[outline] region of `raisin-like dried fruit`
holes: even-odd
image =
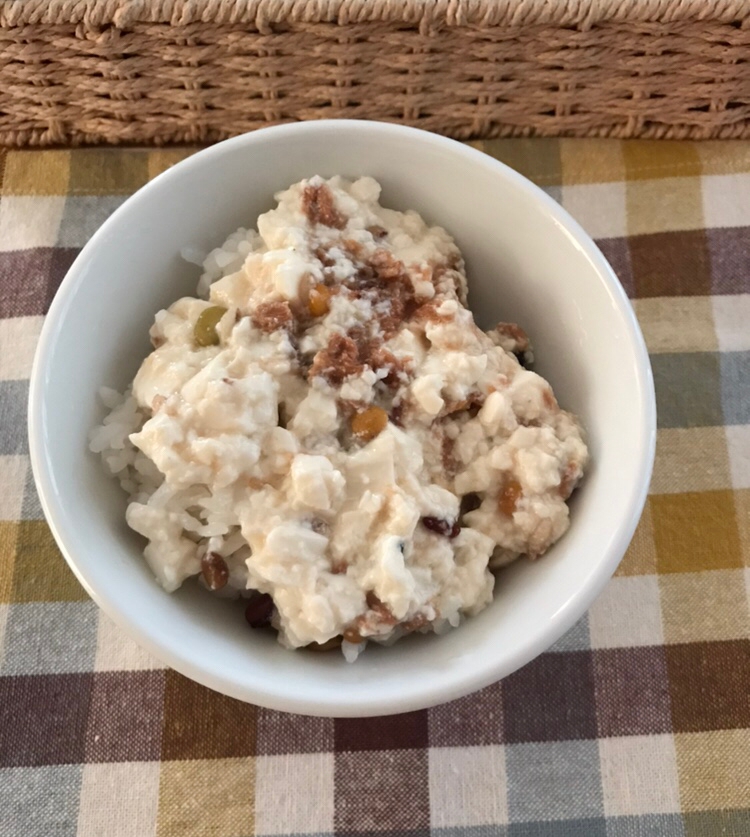
[[[325,284],[319,283],[314,286],[310,291],[308,302],[308,310],[312,317],[321,317],[328,313],[330,306],[331,291]]]
[[[245,617],[249,625],[253,628],[261,628],[270,624],[274,609],[274,603],[272,597],[268,594],[264,593],[256,596],[250,600],[245,610]]]
[[[458,522],[452,522],[445,519],[431,516],[426,516],[421,519],[422,524],[429,530],[439,535],[452,539],[456,537],[460,532],[460,526]]]
[[[213,591],[221,589],[226,585],[229,577],[229,571],[226,562],[222,556],[214,552],[207,552],[201,560],[201,570],[202,576],[208,588]]]
[[[517,504],[523,493],[520,483],[514,478],[509,478],[505,483],[498,497],[498,508],[501,513],[511,518],[516,509]]]
[[[385,428],[388,422],[388,414],[381,408],[375,406],[371,406],[359,413],[352,418],[351,427],[353,434],[358,438],[366,442],[371,440],[380,434]]]

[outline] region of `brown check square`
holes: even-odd
[[[161,752],[162,720],[165,675],[165,671],[98,672],[94,677],[86,736],[86,762],[125,762],[158,760]]]
[[[167,670],[165,682],[162,756],[164,760],[229,758],[256,755],[257,710],[255,706],[227,697],[209,689],[171,670]]]
[[[365,718],[346,718],[336,719],[334,726],[335,748],[336,752],[366,750],[393,750],[426,747],[429,741],[428,730],[428,717],[426,709],[421,711],[388,716]]]
[[[665,641],[669,643],[696,642],[742,639],[750,637],[750,611],[743,570],[738,568],[731,570],[717,570],[698,573],[670,573],[659,576],[660,599]]]
[[[331,752],[334,747],[334,719],[289,714],[264,708],[257,708],[257,755],[273,755],[320,752]]]
[[[79,250],[66,248],[35,247],[29,249],[5,251],[0,252],[0,318],[41,315],[46,313],[61,282]]]
[[[711,291],[715,294],[741,294],[750,293],[750,227],[719,228],[706,230],[711,272]]]
[[[698,732],[712,730],[750,727],[750,702],[747,685],[750,681],[750,639],[727,641],[687,643],[667,646],[665,650],[672,704],[672,717],[675,732]]]
[[[0,318],[40,315],[47,311],[52,298],[49,290],[51,266],[54,248],[38,247],[25,250],[0,251]]]
[[[711,293],[711,270],[706,230],[691,230],[635,235],[628,239],[635,295],[640,298],[670,296],[703,296]]]
[[[503,680],[502,692],[505,734],[505,742],[518,743],[588,739],[596,738],[597,726],[591,651],[545,653]]]
[[[335,830],[337,835],[345,834],[360,835],[372,833],[395,835],[399,832],[425,829],[425,837],[429,834],[430,805],[428,779],[427,749],[402,749],[393,751],[339,752],[335,758]]]
[[[627,230],[629,235],[638,235],[680,230],[704,229],[703,196],[700,179],[691,177],[674,177],[669,179],[635,180],[626,182]]]
[[[33,766],[83,762],[85,755],[85,735],[94,675],[90,673],[33,675],[0,677],[0,767]]]
[[[632,298],[638,295],[634,280],[628,239],[624,238],[597,239],[596,243],[614,271],[628,296]]]
[[[661,645],[629,648],[600,649],[593,652],[593,667],[595,681],[598,736],[648,735],[670,732],[672,727],[671,708],[665,651]]]
[[[428,712],[430,747],[450,747],[490,745],[503,743],[504,731],[503,724],[502,681],[454,701],[431,708]]]

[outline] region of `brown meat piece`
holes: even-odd
[[[418,322],[447,323],[451,321],[454,315],[446,313],[439,313],[437,309],[442,305],[443,299],[436,301],[431,301],[423,304],[416,309],[413,314],[413,319]]]
[[[294,317],[288,302],[282,301],[272,301],[259,304],[251,316],[251,320],[255,326],[266,333],[270,333],[283,328],[288,328],[293,324]]]
[[[416,304],[411,284],[406,282],[394,282],[389,286],[390,294],[390,303],[389,310],[380,315],[379,319],[381,328],[385,338],[388,339],[396,333],[413,315],[416,308]]]
[[[358,359],[363,368],[366,364],[374,371],[387,370],[387,375],[383,380],[387,387],[394,389],[398,387],[401,381],[401,377],[405,370],[403,365],[395,355],[384,347],[380,338],[370,338],[363,327],[355,326],[348,331],[347,336],[357,346]]]
[[[337,229],[343,229],[346,225],[347,218],[336,209],[331,191],[326,184],[318,186],[309,185],[305,187],[302,199],[302,207],[304,213],[311,224],[319,224]]]
[[[379,279],[386,281],[399,278],[405,273],[404,264],[393,256],[388,250],[381,249],[375,251],[372,255],[369,261],[369,265],[375,272]]]
[[[404,379],[406,371],[402,362],[388,350],[382,347],[378,347],[370,356],[370,365],[374,370],[387,369],[387,375],[383,379],[383,383],[391,389],[397,389]]]
[[[331,337],[327,346],[316,354],[308,374],[308,378],[322,376],[333,385],[340,385],[347,377],[361,373],[363,365],[359,360],[359,354],[357,345],[352,339],[335,333]]]

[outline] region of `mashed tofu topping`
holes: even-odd
[[[588,453],[575,417],[559,408],[549,383],[523,365],[532,358],[528,338],[517,325],[501,324],[486,334],[476,326],[467,305],[463,259],[452,238],[440,227],[428,227],[418,214],[382,208],[378,182],[366,177],[353,182],[315,177],[277,195],[278,206],[258,218],[257,231],[240,230],[205,260],[198,298],[182,298],[157,315],[150,333],[154,349],[135,376],[131,400],[114,410],[131,421],[127,457],[109,461],[131,496],[126,522],[149,541],[144,554],[161,584],[170,592],[197,574],[210,589],[253,595],[288,647],[324,644],[340,636],[351,649],[368,639],[389,642],[411,631],[439,631],[484,608],[493,599],[493,569],[524,555],[535,560],[566,531],[569,523],[568,498],[582,476]]]

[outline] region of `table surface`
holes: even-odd
[[[475,144],[524,173],[558,199],[596,239],[631,296],[651,353],[659,412],[658,450],[650,496],[636,536],[616,575],[586,616],[553,649],[502,682],[454,703],[401,716],[361,720],[312,719],[260,709],[218,695],[165,668],[133,644],[92,603],[66,567],[43,519],[29,470],[25,410],[32,353],[49,303],[70,262],[101,222],[135,189],[191,150],[0,151],[0,835],[93,837],[309,835],[484,837],[678,837],[750,834],[750,143],[676,143],[569,140],[503,140]]]

